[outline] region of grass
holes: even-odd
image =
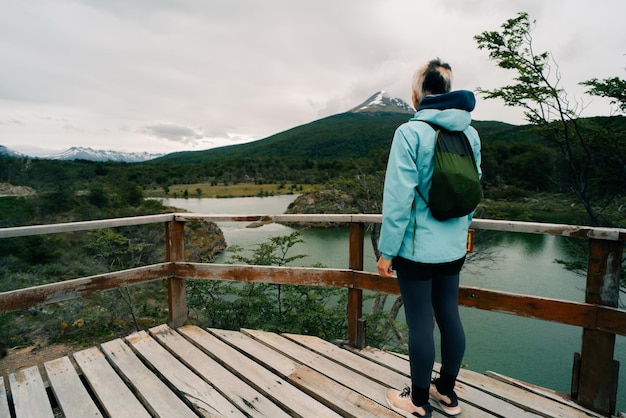
[[[162,189],[156,189],[146,190],[144,193],[146,197],[170,197],[175,198],[188,197],[222,198],[239,197],[272,196],[290,194],[297,194],[319,190],[323,187],[322,185],[272,184],[264,184],[244,183],[228,185],[213,185],[206,183],[198,183],[194,184],[181,184],[169,186],[167,192]]]

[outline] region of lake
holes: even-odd
[[[468,308],[461,307],[467,340],[467,348],[464,360],[465,367],[478,372],[489,370],[568,394],[571,389],[571,376],[574,353],[581,350],[582,330],[576,327]],[[485,232],[489,239],[475,245],[475,254],[490,254],[487,258],[469,260],[462,272],[461,281],[464,285],[584,302],[585,277],[566,270],[554,260],[568,258],[563,238],[544,235]],[[167,205],[203,214],[254,214],[263,215],[282,214],[296,195],[219,199],[200,198],[181,199],[160,199]],[[309,266],[318,263],[335,268],[348,268],[348,228],[334,228],[330,229],[302,229],[302,238],[305,242],[294,247],[289,255],[304,254],[309,256],[298,261],[300,266]],[[257,228],[246,228],[246,222],[219,223],[229,246],[235,244],[245,248],[263,242],[270,236],[287,235],[295,230],[284,225],[270,224]],[[626,337],[618,336],[614,358],[622,364],[619,377],[618,410],[626,410]],[[366,237],[364,270],[376,272],[376,261],[369,241]],[[223,262],[228,255],[222,254],[215,262]],[[621,305],[626,304],[626,298],[622,295]],[[405,320],[402,312],[398,320]]]

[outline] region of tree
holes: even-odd
[[[99,208],[103,208],[109,205],[109,198],[107,192],[101,184],[92,184],[89,190],[88,201],[93,205]]]
[[[607,79],[599,80],[595,78],[581,83],[579,84],[591,87],[587,92],[589,94],[602,97],[609,98],[612,105],[616,105],[618,107],[618,111],[622,113],[626,113],[626,80],[615,77]]]
[[[225,329],[258,328],[274,332],[287,332],[314,335],[329,340],[345,337],[346,316],[345,311],[346,292],[340,289],[315,286],[293,285],[279,285],[263,283],[225,283],[218,281],[204,281],[190,280],[187,284],[188,302],[192,315],[200,325]],[[304,242],[297,231],[285,236],[270,237],[266,242],[255,245],[250,254],[245,254],[245,249],[239,246],[233,246],[228,249],[232,254],[232,262],[253,265],[270,265],[283,266],[305,257],[303,254],[289,255],[294,245]]]
[[[122,200],[121,204],[125,206],[131,206],[136,207],[142,204],[144,197],[143,195],[143,191],[140,186],[136,183],[131,181],[124,181],[119,185],[118,192],[121,200]]]
[[[300,259],[307,257],[305,254],[299,254],[292,256],[288,256],[289,251],[294,245],[305,242],[301,238],[301,233],[296,231],[288,235],[282,236],[270,237],[267,242],[257,244],[251,257],[242,254],[244,249],[239,246],[233,246],[228,249],[233,254],[232,259],[236,262],[253,265],[263,265],[268,266],[270,265],[283,266]]]
[[[136,267],[142,265],[142,257],[148,252],[152,245],[144,242],[136,242],[120,233],[116,232],[112,229],[101,229],[87,234],[94,239],[85,246],[107,264],[110,271],[114,271]],[[140,330],[136,315],[136,311],[131,293],[127,285],[117,289],[120,298],[125,302],[133,321],[136,331]]]
[[[535,53],[532,46],[531,23],[527,13],[519,13],[516,18],[507,20],[502,26],[502,32],[488,31],[474,37],[480,49],[488,49],[490,58],[496,61],[499,67],[518,72],[513,84],[491,90],[478,88],[487,99],[502,99],[507,106],[523,107],[526,119],[537,128],[537,132],[557,146],[563,158],[565,172],[562,177],[554,180],[565,184],[573,193],[584,207],[591,223],[596,226],[609,222],[601,218],[603,211],[626,191],[626,137],[623,132],[616,132],[606,120],[580,120],[580,112],[582,107],[569,101],[566,93],[560,86],[561,77],[558,67],[547,52]],[[592,87],[589,93],[611,98],[624,109],[624,80],[615,78],[602,81],[592,80],[582,83]]]
[[[135,240],[127,237],[120,233],[116,232],[112,229],[101,229],[87,234],[93,240],[86,245],[87,250],[88,249],[105,263],[108,267],[109,271],[116,271],[139,266],[143,264],[142,259],[152,248],[152,244]]]

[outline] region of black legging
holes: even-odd
[[[464,258],[450,263],[436,264],[417,263],[396,256],[393,262],[397,275],[409,331],[409,357],[414,400],[422,403],[416,403],[419,407],[428,401],[428,394],[435,357],[435,347],[433,334],[435,320],[439,328],[441,336],[441,352],[442,364],[441,373],[453,379],[458,375],[465,349],[465,336],[458,308],[459,273],[464,262]],[[415,393],[418,389],[422,393]]]

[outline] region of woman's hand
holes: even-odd
[[[392,267],[392,263],[391,260],[388,260],[380,256],[377,263],[378,274],[382,277],[386,278],[390,278],[393,277]]]

